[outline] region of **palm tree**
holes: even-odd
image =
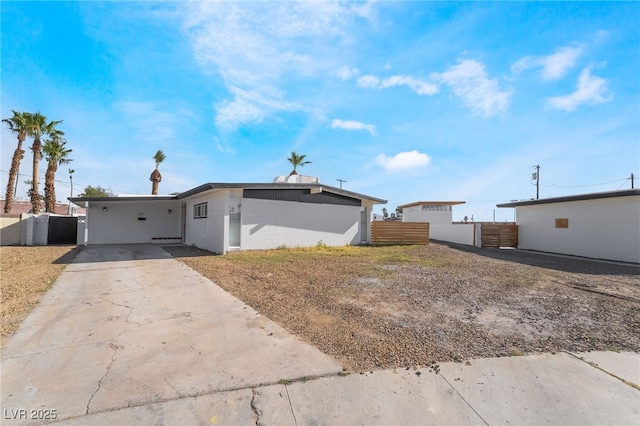
[[[4,211],[6,213],[10,213],[12,206],[15,187],[20,164],[25,152],[22,147],[27,135],[27,124],[30,114],[13,111],[13,117],[1,120],[7,124],[11,132],[17,135],[18,144],[14,152],[10,169],[8,180]]]
[[[70,163],[72,160],[67,157],[73,151],[70,149],[66,149],[66,140],[58,136],[56,136],[46,140],[43,147],[43,151],[48,164],[47,170],[45,174],[45,212],[55,213],[56,202],[55,187],[55,174],[57,171],[59,165]]]
[[[27,124],[27,135],[33,137],[34,140],[31,149],[33,153],[32,188],[29,192],[33,213],[36,214],[42,210],[42,204],[40,195],[38,191],[38,168],[41,157],[42,147],[41,136],[48,135],[52,138],[63,136],[65,134],[55,127],[63,121],[52,121],[48,123],[46,117],[38,112],[31,114]]]
[[[156,166],[149,179],[152,181],[152,195],[157,195],[158,191],[158,185],[161,181],[162,177],[158,169],[160,163],[161,163],[166,159],[166,155],[164,154],[162,150],[158,150],[154,156],[152,157],[155,161]]]
[[[304,161],[306,155],[297,155],[294,150],[293,152],[292,150],[291,155],[291,157],[287,159],[293,166],[293,170],[290,174],[290,176],[293,175],[297,175],[297,174],[296,170],[297,166],[303,166],[306,164],[311,164],[311,161]]]

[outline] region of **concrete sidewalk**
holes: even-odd
[[[38,423],[47,416],[56,423],[73,425],[138,424],[241,424],[290,425],[317,424],[552,424],[565,425],[640,424],[640,354],[625,353],[547,354],[535,356],[474,360],[469,363],[443,363],[437,367],[389,370],[342,376],[339,363],[291,335],[154,245],[88,247],[83,249],[2,350],[2,424]]]

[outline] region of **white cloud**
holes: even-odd
[[[311,76],[337,66],[332,63],[340,59],[334,50],[326,49],[328,38],[336,42],[346,36],[345,28],[353,19],[370,14],[371,10],[349,3],[327,2],[258,2],[254,3],[236,2],[194,2],[188,4],[183,27],[192,43],[195,58],[206,73],[219,75],[232,97],[216,105],[216,123],[223,126],[222,131],[232,131],[245,124],[259,122],[284,110],[304,110],[303,103],[290,102],[281,88],[289,76]],[[351,73],[357,71],[346,69]]]
[[[356,82],[358,87],[367,88],[379,88],[380,80],[380,79],[372,75],[364,75],[366,76],[359,77]]]
[[[442,73],[433,75],[433,78],[451,87],[455,94],[462,99],[463,103],[475,113],[481,113],[486,117],[497,115],[507,109],[509,105],[510,93],[506,92],[500,91],[497,80],[488,78],[484,65],[478,62],[471,60],[463,60],[458,65],[450,67],[447,71]]]
[[[579,106],[585,104],[595,105],[607,102],[613,97],[608,92],[607,80],[596,76],[591,75],[591,67],[587,67],[581,73],[579,77],[577,86],[575,91],[569,95],[557,97],[552,97],[547,99],[547,103],[553,108],[568,111],[573,111]]]
[[[545,80],[556,80],[565,76],[568,70],[574,66],[578,58],[582,55],[584,48],[581,46],[567,46],[557,49],[552,55],[542,56],[528,56],[521,59],[512,65],[512,72],[518,74],[525,70],[537,67],[541,67],[541,77]]]
[[[175,140],[193,116],[192,112],[187,108],[183,106],[170,105],[162,105],[154,102],[138,101],[121,101],[114,104],[115,109],[123,113],[123,121],[131,128],[130,132],[138,139],[148,141]]]
[[[231,131],[243,124],[250,123],[258,123],[263,120],[267,113],[260,107],[256,104],[248,101],[241,97],[236,96],[234,100],[224,100],[216,105],[217,114],[215,118],[215,123],[217,127],[224,131]]]
[[[337,74],[340,79],[344,81],[349,80],[354,77],[358,76],[361,72],[356,68],[350,68],[346,66],[342,66],[344,67],[341,67]]]
[[[331,124],[331,128],[334,129],[338,128],[345,130],[365,130],[369,132],[373,136],[375,135],[376,129],[374,125],[361,123],[362,122],[348,120],[334,119]]]
[[[426,81],[409,76],[396,75],[382,80],[372,75],[366,75],[357,79],[357,86],[364,88],[382,89],[399,86],[407,86],[414,92],[419,95],[423,95],[430,96],[438,93],[439,89],[437,85]]]
[[[385,88],[397,86],[406,86],[419,95],[432,95],[437,93],[439,89],[437,85],[418,79],[408,76],[393,76],[384,80],[380,84],[381,88]]]
[[[281,111],[296,110],[301,109],[297,104],[283,101],[282,98],[275,89],[263,88],[263,92],[249,91],[231,87],[230,91],[234,96],[233,100],[224,100],[218,103],[215,107],[217,114],[215,118],[215,125],[224,132],[230,132],[245,124],[261,123],[272,111]]]
[[[399,153],[392,157],[388,157],[384,154],[379,154],[376,158],[376,163],[383,167],[388,172],[398,172],[411,169],[414,169],[426,166],[431,163],[431,159],[427,154],[418,152],[417,150]]]

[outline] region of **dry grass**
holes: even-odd
[[[75,246],[18,247],[8,246],[0,248],[0,288],[1,294],[0,315],[0,335],[2,343],[18,328],[26,316],[39,301],[43,294],[48,290],[69,261],[73,258]]]

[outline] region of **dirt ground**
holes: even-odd
[[[0,314],[0,340],[3,344],[7,337],[13,333],[42,296],[51,286],[63,269],[65,265],[71,261],[75,254],[76,246],[51,246],[29,247],[5,246],[0,249],[0,289],[1,293]]]
[[[466,360],[481,357],[515,356],[542,352],[604,350],[640,351],[640,267],[628,266],[512,251],[452,247],[433,243],[429,246],[361,247],[290,249],[232,253],[221,257],[187,246],[164,248],[177,258],[303,339],[338,359],[351,371],[431,365],[437,362]]]
[[[514,356],[542,352],[604,350],[640,352],[640,268],[529,253],[515,250],[496,250],[455,247],[433,243],[429,246],[359,247],[287,249],[231,253],[222,257],[188,246],[164,246],[168,252],[298,336],[338,359],[352,372],[381,368],[429,366],[442,361],[460,361],[481,357]],[[0,308],[2,341],[12,333],[80,248],[68,247],[4,247],[0,250],[2,303]]]

